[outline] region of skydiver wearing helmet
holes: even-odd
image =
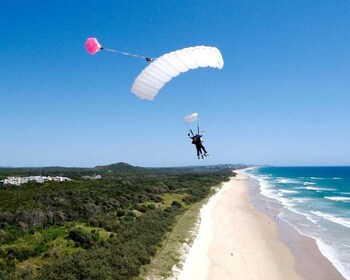
[[[202,131],[202,135],[198,134],[196,134],[192,138],[188,132],[188,136],[192,139],[192,145],[193,143],[196,147],[198,160],[200,157],[204,158],[205,155],[205,157],[209,156],[209,155],[206,150],[202,143],[201,137],[203,137],[204,131]]]

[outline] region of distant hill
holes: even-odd
[[[94,169],[97,171],[105,171],[110,172],[108,171],[115,172],[138,172],[147,170],[146,168],[135,166],[129,164],[124,162],[118,162],[120,163],[115,163],[107,165],[101,166],[96,166]]]

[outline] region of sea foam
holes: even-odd
[[[326,199],[334,201],[349,202],[350,202],[350,197],[333,196],[330,197],[326,196],[325,196]]]
[[[338,217],[330,214],[324,213],[320,211],[311,211],[312,214],[316,215],[332,222],[340,225],[346,227],[350,228],[350,219],[345,218],[341,217]]]

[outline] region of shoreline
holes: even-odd
[[[319,279],[320,280],[326,280],[330,279],[335,280],[346,280],[327,257],[324,256],[318,247],[315,239],[300,233],[291,225],[278,217],[279,211],[273,208],[270,204],[259,197],[258,190],[252,187],[251,182],[247,182],[250,184],[250,189],[249,194],[251,203],[262,213],[269,216],[277,224],[279,231],[279,239],[286,244],[291,251],[296,261],[296,270],[302,275],[304,279],[309,280]]]
[[[239,171],[235,171],[237,175],[224,184],[220,190],[210,198],[207,204],[202,207],[200,214],[201,223],[196,237],[183,264],[183,268],[177,279],[287,279],[293,280],[302,279],[344,279],[329,261],[319,251],[315,241],[310,238],[305,238],[285,222],[276,220],[259,209],[253,203],[247,178]],[[297,247],[302,245],[304,252],[292,249],[294,243]],[[308,259],[314,260],[312,265]]]

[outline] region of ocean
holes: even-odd
[[[350,167],[260,167],[258,168],[249,168],[244,171],[248,176],[251,183],[257,190],[259,198],[265,201],[269,208],[274,208],[278,213],[278,218],[283,220],[292,226],[301,234],[315,239],[318,246],[322,254],[330,260],[336,268],[346,279],[350,279]]]

